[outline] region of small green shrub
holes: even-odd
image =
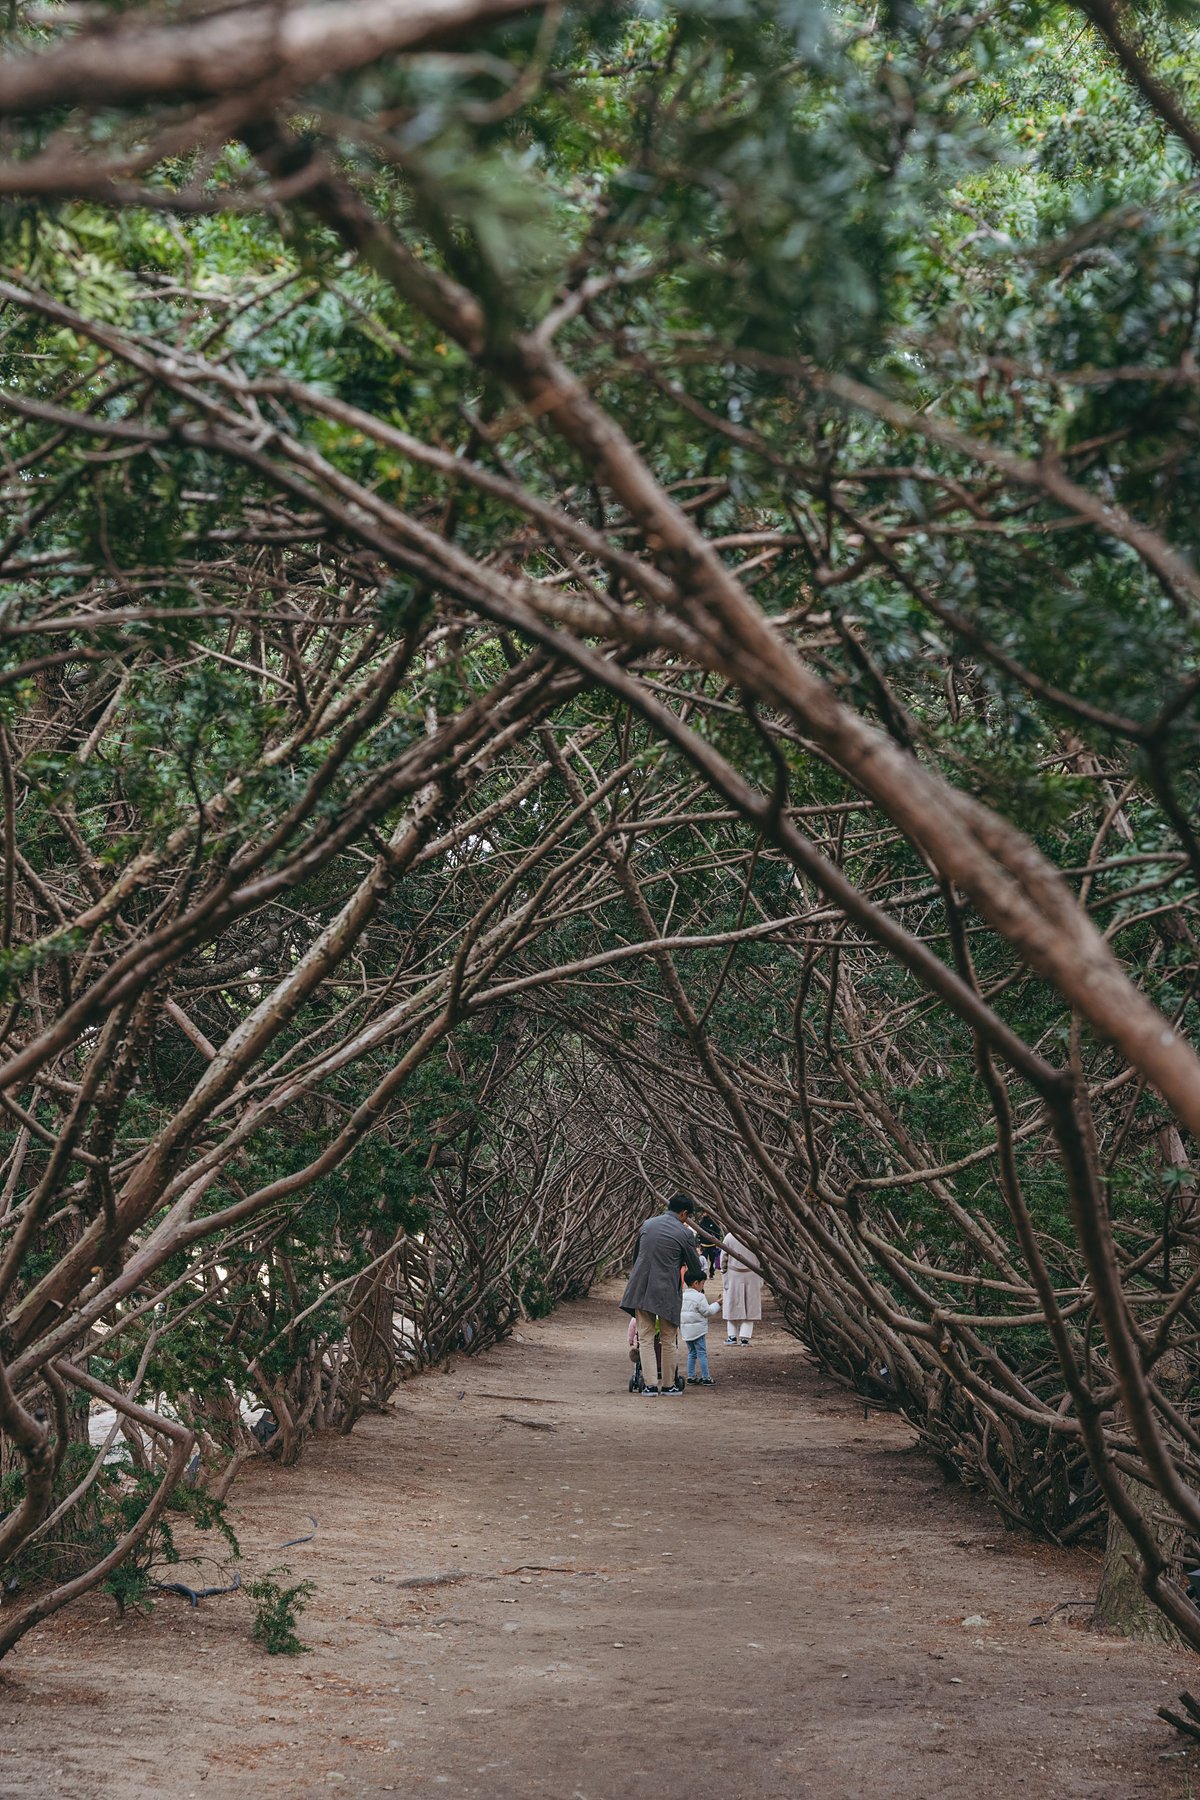
[[[103,1590],[114,1597],[121,1617],[129,1604],[148,1613],[153,1610],[154,1568],[182,1562],[168,1519],[161,1514],[148,1534],[105,1581]],[[103,1553],[136,1524],[157,1489],[158,1475],[145,1471],[131,1471],[125,1463],[112,1465],[133,1478],[133,1487],[107,1499],[105,1512],[90,1538],[92,1548]],[[225,1516],[226,1504],[179,1485],[168,1500],[168,1510],[189,1518],[199,1531],[216,1529],[225,1539],[235,1557],[240,1555],[237,1539]]]
[[[285,1588],[274,1577],[291,1575],[291,1569],[282,1566],[268,1572],[245,1590],[257,1604],[253,1628],[254,1641],[263,1641],[268,1655],[307,1653],[310,1648],[299,1640],[295,1632],[298,1614],[303,1610],[309,1596],[316,1591],[313,1581],[306,1580]]]
[[[63,1518],[52,1538],[42,1539],[27,1547],[6,1567],[5,1586],[7,1592],[71,1578],[111,1551],[118,1541],[136,1524],[159,1488],[159,1473],[136,1469],[125,1454],[106,1464],[82,1500]],[[181,1559],[172,1530],[172,1516],[185,1516],[199,1532],[218,1531],[235,1559],[240,1553],[237,1539],[226,1517],[227,1505],[182,1484],[174,1490],[163,1513],[146,1536],[106,1579],[101,1590],[115,1599],[119,1616],[129,1607],[151,1612],[154,1602],[155,1578],[181,1562],[199,1564],[200,1558]],[[86,1473],[96,1452],[88,1442],[70,1444],[55,1484],[54,1502],[64,1499]],[[25,1476],[15,1469],[0,1479],[0,1516],[24,1498]]]

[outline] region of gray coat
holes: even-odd
[[[654,1314],[669,1325],[678,1327],[681,1318],[682,1298],[681,1271],[686,1268],[690,1279],[700,1279],[703,1273],[696,1250],[693,1235],[674,1213],[668,1211],[646,1221],[641,1230],[636,1260],[620,1305],[621,1309],[631,1314],[638,1310]]]

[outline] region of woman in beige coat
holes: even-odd
[[[762,1277],[758,1260],[731,1232],[724,1236],[722,1256],[723,1314],[727,1331],[726,1344],[749,1345],[754,1323],[761,1320]]]

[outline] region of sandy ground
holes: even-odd
[[[30,1635],[5,1663],[0,1687],[0,1795],[77,1800],[294,1800],[323,1791],[513,1797],[517,1800],[693,1800],[923,1800],[926,1795],[1129,1800],[1200,1793],[1157,1706],[1200,1678],[1194,1656],[1129,1644],[1034,1615],[1095,1592],[1097,1558],[1052,1550],[1006,1530],[986,1503],[944,1483],[901,1420],[863,1412],[768,1321],[747,1350],[724,1348],[719,1320],[709,1338],[716,1388],[650,1401],[629,1396],[623,1323],[612,1287],[529,1328],[499,1350],[406,1385],[391,1416],[363,1420],[351,1438],[316,1441],[295,1470],[254,1463],[234,1491],[232,1513],[251,1573],[285,1562],[318,1587],[300,1626],[311,1655],[269,1658],[250,1638],[251,1608],[237,1593],[200,1604],[164,1596],[151,1617],[114,1622],[112,1602],[93,1596]],[[452,1570],[466,1575],[439,1586],[410,1584]],[[279,1553],[274,1546],[312,1530],[312,1541]],[[211,1562],[185,1581],[215,1581]]]

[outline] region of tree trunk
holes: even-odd
[[[1106,1545],[1099,1592],[1092,1619],[1093,1625],[1118,1632],[1127,1638],[1175,1646],[1183,1642],[1175,1628],[1145,1595],[1135,1570],[1139,1559],[1132,1539],[1115,1514],[1110,1512]],[[1170,1521],[1164,1501],[1151,1489],[1124,1476],[1118,1476],[1154,1531],[1170,1573],[1179,1578],[1182,1570],[1186,1532],[1181,1522]]]

